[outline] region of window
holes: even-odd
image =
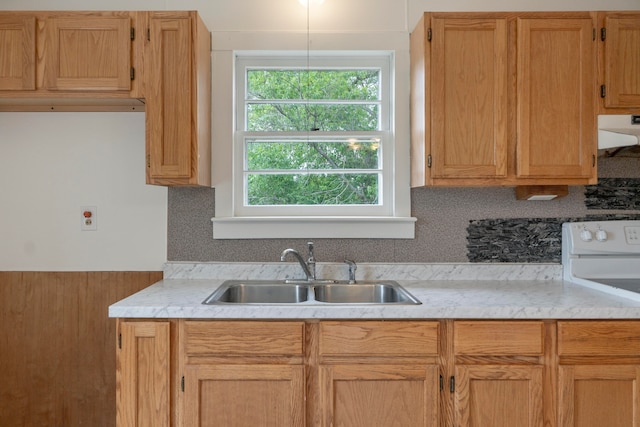
[[[254,232],[263,237],[413,237],[413,218],[397,216],[393,120],[392,53],[367,51],[331,53],[273,53],[267,56],[253,53],[235,53],[235,122],[232,163],[232,217],[214,217],[214,235],[230,236],[222,228],[236,224],[235,234],[241,229],[246,238],[251,238]],[[265,232],[265,224],[284,225],[285,232]],[[382,224],[393,225],[386,234],[374,230]]]
[[[339,57],[289,58],[239,57],[237,64],[237,97],[238,103],[235,144],[235,211],[241,215],[303,215],[307,214],[356,215],[385,215],[389,213],[389,202],[392,193],[388,185],[392,180],[387,171],[391,170],[392,151],[389,127],[389,54],[376,57]]]

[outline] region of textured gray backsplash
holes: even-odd
[[[640,158],[603,159],[598,164],[600,176],[615,179],[600,179],[598,186],[571,186],[568,196],[550,201],[516,201],[513,188],[420,188],[411,190],[412,215],[417,218],[415,239],[316,239],[316,256],[320,262],[341,262],[347,257],[357,262],[390,263],[533,262],[560,262],[560,224],[566,220],[601,219],[623,214],[623,218],[639,217]],[[289,246],[304,251],[306,239],[218,240],[213,240],[211,218],[215,215],[214,188],[168,188],[168,238],[167,261],[210,262],[278,262],[281,251]]]

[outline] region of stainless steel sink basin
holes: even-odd
[[[309,288],[306,284],[296,284],[280,282],[266,281],[228,281],[224,283],[202,303],[207,304],[229,303],[240,304],[287,304],[304,302],[308,300]]]
[[[250,280],[244,281],[230,280],[225,282],[203,301],[203,304],[213,305],[222,304],[255,304],[259,305],[278,304],[378,304],[420,304],[422,303],[396,282],[392,281],[353,283],[334,281],[298,282],[282,281]]]
[[[383,282],[385,283],[335,284],[320,285],[315,287],[315,299],[320,302],[339,304],[361,304],[365,303],[374,304],[420,304],[420,302],[403,288],[395,282]]]

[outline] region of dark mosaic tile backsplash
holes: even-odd
[[[640,179],[634,178],[600,178],[597,185],[585,186],[585,204],[588,209],[601,210],[640,210]]]
[[[544,263],[548,262],[561,263],[561,227],[563,222],[615,220],[640,220],[640,214],[631,213],[629,214],[596,214],[578,218],[516,218],[471,220],[467,229],[468,235],[467,240],[468,258],[470,262]],[[588,209],[607,210],[640,210],[640,179],[622,178],[599,179],[599,184],[585,187],[586,205]]]
[[[589,215],[579,218],[519,218],[472,220],[467,228],[468,234],[467,240],[468,258],[470,262],[540,263],[561,263],[561,244],[562,222],[588,221],[621,220],[640,220],[640,214],[626,215]]]

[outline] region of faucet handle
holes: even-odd
[[[356,279],[355,272],[357,268],[356,262],[348,259],[343,260],[348,265],[349,271],[348,269],[349,279],[349,283],[354,284],[352,283],[356,283]]]
[[[308,248],[308,252],[309,256],[308,261],[313,262],[315,261],[314,252],[314,243],[313,241],[309,241],[308,243],[307,241]]]

